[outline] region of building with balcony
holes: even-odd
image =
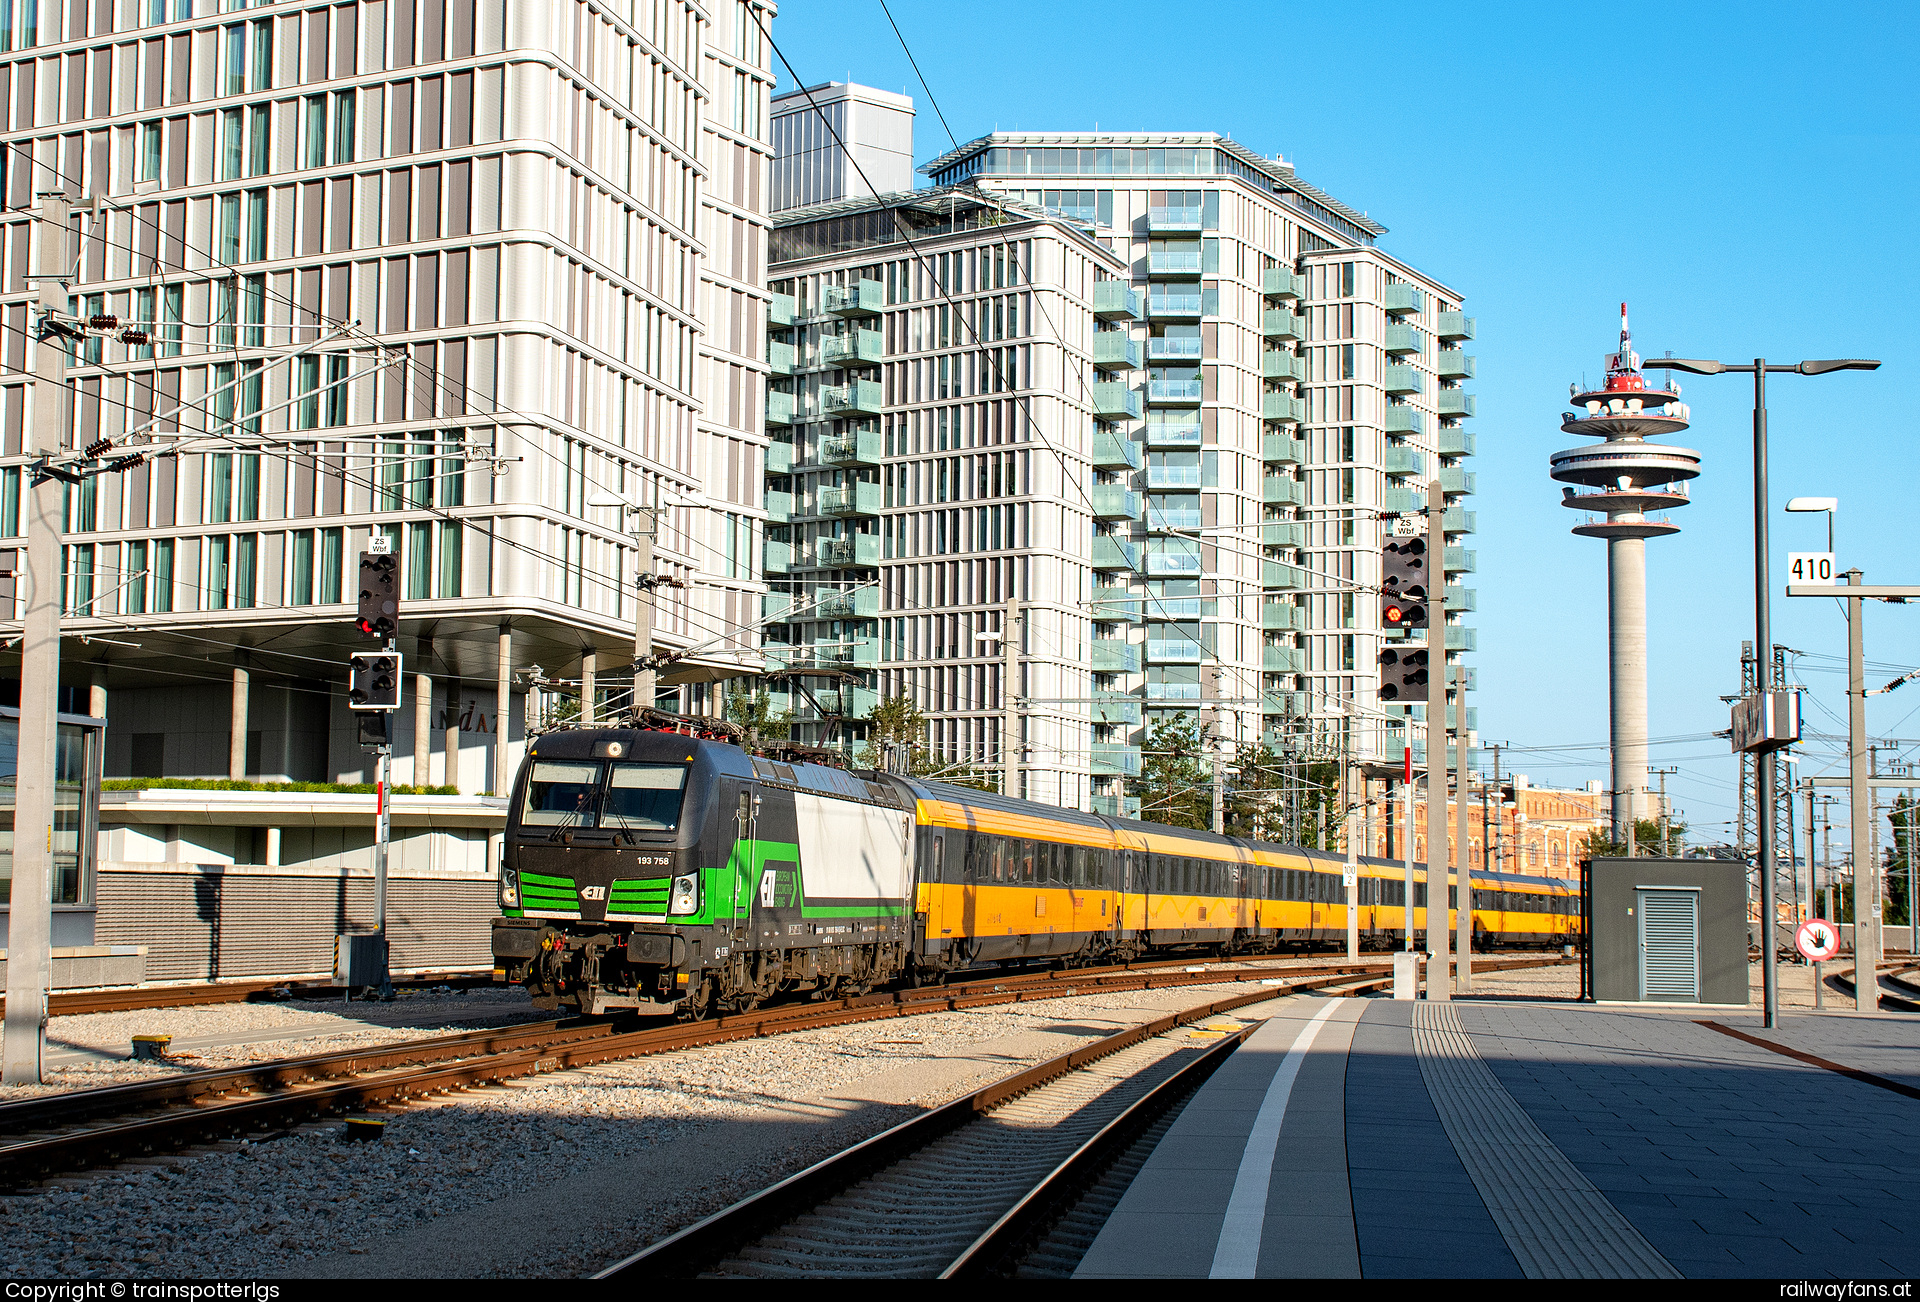
[[[1094,681],[1141,673],[1140,647],[1095,638],[1091,600],[1100,566],[1132,573],[1142,561],[1134,536],[1149,507],[1132,479],[1142,462],[1136,430],[1146,410],[1143,342],[1099,322],[1142,318],[1141,296],[1122,292],[1128,268],[1078,220],[964,184],[791,208],[775,217],[769,275],[778,306],[768,338],[795,358],[792,377],[775,377],[771,403],[792,418],[775,428],[764,470],[767,498],[792,501],[787,525],[769,525],[767,580],[784,617],[766,628],[768,664],[802,742],[857,747],[874,701],[904,694],[927,714],[932,754],[954,768],[998,769],[1005,763],[1006,621],[1017,611],[1019,681],[1013,685],[1021,796],[1089,809],[1095,774],[1113,771],[1095,745],[1112,734],[1137,764],[1124,708],[1096,720]]]
[[[1438,473],[1448,507],[1448,575],[1458,576],[1473,515],[1461,505],[1471,492],[1471,397],[1458,390],[1475,368],[1463,348],[1475,331],[1459,291],[1394,258],[1377,245],[1386,228],[1303,180],[1290,165],[1213,133],[994,133],[968,142],[919,169],[938,187],[963,183],[1053,212],[1092,234],[1125,268],[1094,291],[1095,356],[1132,356],[1127,342],[1143,344],[1144,387],[1128,377],[1131,403],[1102,402],[1094,465],[1101,482],[1142,493],[1143,517],[1109,517],[1095,550],[1094,647],[1125,642],[1149,651],[1138,666],[1101,670],[1096,659],[1094,695],[1140,701],[1140,714],[1097,724],[1094,790],[1102,809],[1124,798],[1118,753],[1135,753],[1156,719],[1196,711],[1219,737],[1347,756],[1383,770],[1400,760],[1406,712],[1377,702],[1379,655],[1385,643],[1375,599],[1385,512],[1425,509],[1425,478]],[[1473,630],[1452,626],[1436,635],[1457,661]],[[1197,663],[1164,655],[1168,642],[1200,645]],[[1450,621],[1472,610],[1470,589],[1445,603]]]

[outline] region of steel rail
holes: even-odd
[[[598,1272],[591,1278],[691,1278],[725,1259],[733,1250],[760,1238],[872,1175],[1037,1087],[1181,1025],[1302,990],[1342,986],[1355,992],[1388,984],[1391,976],[1369,976],[1355,983],[1350,975],[1310,978],[1281,990],[1267,989],[1231,996],[1131,1027],[1017,1073],[873,1136],[782,1180]],[[1063,1173],[1059,1168],[1021,1199],[1018,1207],[1039,1207],[1043,1189]],[[1216,1045],[1169,1079],[1178,1081],[1202,1062],[1218,1066]],[[988,1231],[961,1260],[986,1259],[994,1231]],[[1160,1094],[1164,1104],[1178,1095]]]
[[[49,1016],[65,1016],[251,1001],[258,995],[284,988],[300,991],[303,999],[341,998],[344,988],[309,979],[284,977],[272,979],[250,979],[242,981],[62,991],[49,994]],[[473,988],[494,985],[490,974],[472,970],[436,976],[406,977],[394,983],[397,989],[449,986]],[[4,1010],[4,996],[0,994],[0,1010]]]

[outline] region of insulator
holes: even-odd
[[[113,445],[110,439],[101,439],[89,445],[84,450],[84,455],[90,459],[99,457],[112,449]]]
[[[120,341],[128,345],[143,346],[151,344],[151,334],[147,331],[135,329],[128,329],[121,332],[119,336]]]
[[[117,315],[109,314],[94,314],[88,318],[87,324],[89,329],[106,331],[117,329],[119,324]]]

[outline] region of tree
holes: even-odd
[[[1896,796],[1888,816],[1892,829],[1891,844],[1885,855],[1885,883],[1883,916],[1887,925],[1910,926],[1909,873],[1916,847],[1914,843],[1920,820],[1920,802],[1910,801],[1906,794]]]
[[[754,693],[734,692],[728,695],[725,706],[725,718],[746,730],[752,738],[764,740],[784,740],[791,734],[791,710],[775,710],[769,693],[763,690]]]
[[[867,736],[858,761],[867,768],[884,769],[976,789],[998,791],[1001,775],[966,762],[951,764],[932,752],[926,742],[928,727],[924,712],[905,694],[881,700],[870,712]],[[891,752],[894,764],[887,763]]]
[[[1153,724],[1143,752],[1141,774],[1129,783],[1140,802],[1141,820],[1195,829],[1211,828],[1211,768],[1202,762],[1208,752],[1196,717],[1183,714]]]
[[[1582,856],[1587,858],[1602,857],[1627,857],[1628,847],[1624,840],[1612,840],[1611,829],[1603,828],[1590,832],[1583,843]],[[1635,848],[1641,857],[1669,857],[1661,844],[1661,832],[1659,822],[1654,819],[1636,819],[1635,824]],[[1673,856],[1677,857],[1684,846],[1686,824],[1670,817],[1667,822],[1668,843],[1673,849]]]

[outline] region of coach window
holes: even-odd
[[[932,881],[943,881],[943,838],[939,836],[934,836],[932,845],[933,857],[933,868]]]
[[[1034,861],[1035,851],[1034,841],[1028,840],[1021,843],[1022,850],[1021,859],[1021,881],[1028,883],[1033,882],[1035,869]]]

